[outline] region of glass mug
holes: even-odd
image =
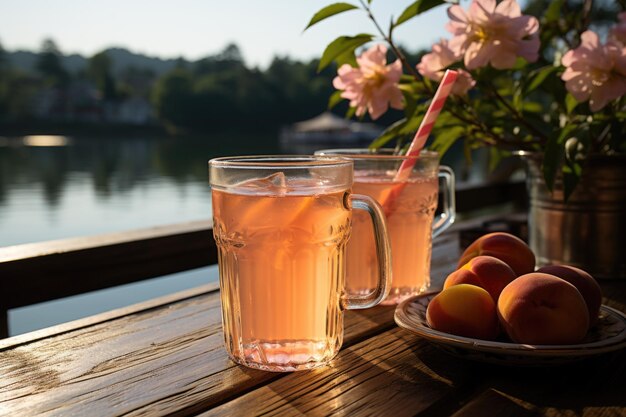
[[[390,248],[383,214],[379,205],[370,197],[351,194],[353,179],[353,161],[343,158],[316,156],[253,156],[217,158],[209,161],[214,225],[213,229],[218,251],[223,326],[226,350],[234,362],[254,368],[272,371],[291,371],[314,368],[325,364],[337,354],[343,341],[343,309],[369,308],[381,302],[388,293],[391,271]],[[345,292],[345,248],[351,229],[352,208],[365,211],[373,223],[372,240],[379,263],[377,279],[370,294],[347,296]]]
[[[392,150],[348,149],[317,150],[316,155],[338,155],[352,159],[354,163],[354,177],[353,192],[370,196],[384,205],[388,230],[391,242],[393,279],[389,296],[380,304],[396,304],[409,297],[425,291],[430,287],[430,265],[432,245],[432,239],[441,233],[453,223],[455,216],[454,173],[448,166],[439,166],[439,156],[437,152],[422,151],[418,158],[394,155]],[[374,273],[377,269],[374,248],[370,233],[371,227],[359,213],[355,213],[353,220],[353,231],[347,246],[347,260],[346,289],[349,294],[368,294],[376,285]],[[403,160],[414,158],[415,164],[408,179],[400,183],[393,180]],[[434,220],[438,201],[439,179],[443,179],[443,202],[442,213]]]

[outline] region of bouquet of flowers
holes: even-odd
[[[491,147],[492,166],[513,150],[537,151],[543,158],[542,167],[547,186],[551,188],[557,175],[562,175],[566,196],[573,190],[589,155],[626,153],[626,1],[560,0],[530,0],[523,13],[516,0],[474,0],[466,7],[453,0],[418,0],[411,4],[384,30],[372,11],[371,1],[359,0],[359,4],[335,3],[324,8],[314,15],[307,28],[337,14],[358,10],[373,23],[376,34],[363,33],[352,36],[340,36],[328,45],[320,61],[319,70],[335,62],[339,70],[333,84],[337,90],[329,100],[330,108],[343,99],[350,100],[349,116],[378,118],[390,108],[403,110],[404,116],[388,127],[371,146],[378,147],[392,142],[399,150],[408,143],[423,119],[428,103],[446,69],[456,69],[459,74],[451,95],[436,123],[430,148],[445,153],[455,142],[462,140],[466,151],[485,146]],[[410,62],[392,37],[397,26],[418,21],[422,13],[440,6],[447,6],[449,39],[441,39],[417,62]],[[358,58],[354,52],[363,49]]]

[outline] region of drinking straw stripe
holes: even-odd
[[[459,73],[453,70],[446,70],[442,80],[438,87],[423,119],[410,145],[406,155],[414,157],[404,159],[394,178],[394,182],[398,182],[391,190],[386,197],[380,201],[387,216],[393,211],[394,202],[404,187],[404,183],[408,178],[427,139],[430,134],[438,116],[441,111]]]
[[[458,75],[457,71],[451,70],[446,70],[445,74],[425,115],[407,152],[407,156],[418,156],[424,146],[427,139],[430,134],[437,118],[441,111]],[[402,163],[394,179],[396,182],[406,181],[408,178],[412,169],[416,162],[416,158],[407,158]]]

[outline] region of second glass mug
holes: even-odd
[[[409,297],[425,291],[430,287],[430,263],[432,247],[432,239],[444,231],[453,223],[455,216],[454,172],[448,167],[439,165],[439,153],[423,150],[417,158],[393,154],[392,150],[387,149],[373,150],[360,148],[358,149],[332,149],[315,151],[315,155],[338,155],[354,160],[355,181],[353,187],[354,192],[372,197],[384,206],[387,225],[390,236],[393,261],[393,279],[389,296],[380,304],[396,304]],[[369,236],[371,226],[365,223],[360,214],[356,213],[353,220],[353,232],[347,246],[347,259],[346,288],[349,294],[366,294],[372,291],[375,286],[376,259],[372,240]],[[394,178],[400,166],[406,159],[413,159],[414,165],[409,178],[398,183]],[[435,213],[438,201],[439,179],[443,180],[443,197],[442,212],[435,219]]]
[[[314,368],[325,364],[336,355],[343,341],[343,310],[373,307],[388,295],[391,271],[390,248],[383,214],[379,205],[370,197],[351,194],[353,179],[353,163],[348,159],[318,156],[255,156],[218,158],[209,161],[215,239],[217,243],[224,337],[227,352],[235,362],[254,368],[272,371],[291,371]],[[364,210],[373,222],[372,240],[376,241],[375,255],[378,259],[378,274],[374,290],[366,295],[345,295],[345,246],[351,230],[352,208]]]

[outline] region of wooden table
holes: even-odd
[[[15,416],[48,415],[94,416],[101,415],[196,415],[211,416],[288,415],[457,416],[528,416],[532,415],[569,416],[626,416],[626,350],[564,366],[543,368],[517,368],[471,362],[447,355],[420,338],[394,325],[392,307],[346,312],[344,347],[329,366],[316,370],[285,374],[264,372],[239,366],[229,360],[222,345],[219,293],[216,285],[209,285],[100,315],[0,341],[0,415]],[[437,286],[451,269],[459,255],[458,234],[448,233],[437,241],[433,251],[433,277]],[[603,282],[604,303],[626,312],[626,282]]]

